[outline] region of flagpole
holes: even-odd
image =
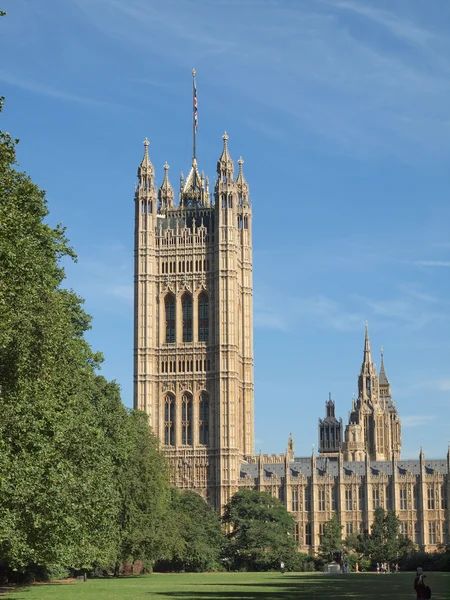
[[[193,160],[196,160],[196,109],[197,111],[196,102],[196,70],[194,69],[192,70],[193,82]]]

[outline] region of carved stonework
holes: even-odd
[[[171,391],[175,391],[176,385],[173,381],[167,381],[169,382],[164,382],[161,384],[161,388],[162,392]]]
[[[430,522],[435,524],[437,541],[441,541],[450,510],[441,510],[440,489],[444,484],[449,495],[450,457],[439,461],[425,460],[422,452],[419,460],[400,460],[401,425],[383,363],[378,373],[372,358],[368,330],[365,337],[363,360],[345,434],[342,420],[334,416],[334,404],[329,397],[328,411],[319,428],[319,457],[295,458],[293,442],[289,440],[286,455],[254,455],[254,439],[252,309],[252,218],[248,192],[241,160],[237,177],[227,144],[228,136],[223,137],[223,151],[218,163],[218,176],[212,192],[194,157],[188,177],[180,177],[179,203],[175,203],[175,192],[169,181],[167,164],[163,183],[158,193],[155,187],[155,171],[149,157],[147,141],[139,171],[139,185],[136,191],[135,370],[134,406],[148,411],[150,424],[158,436],[169,465],[171,485],[196,491],[220,510],[238,488],[267,490],[296,510],[299,546],[304,551],[312,553],[318,549],[320,526],[335,513],[343,524],[352,520],[354,531],[370,528],[374,504],[385,507],[387,486],[396,509],[400,511],[402,527],[414,541],[428,545]],[[434,510],[428,510],[427,484],[433,486]],[[400,497],[400,485],[407,488],[407,510],[404,510],[405,496]],[[192,304],[181,302],[185,291],[191,294]],[[306,546],[305,534],[313,535],[312,545]],[[165,301],[168,293],[173,295],[174,303]],[[175,396],[173,404],[166,396],[169,392]],[[205,389],[209,393],[200,402],[200,395]],[[417,487],[419,495],[413,493],[413,486]]]

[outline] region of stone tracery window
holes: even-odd
[[[182,397],[182,421],[181,426],[182,432],[182,445],[192,445],[192,397],[189,393],[184,393]]]
[[[206,293],[202,292],[198,299],[198,340],[200,341],[209,342],[209,299]]]
[[[352,510],[352,491],[351,487],[347,487],[345,490],[345,498],[346,510],[348,511]]]
[[[199,443],[203,445],[209,445],[209,398],[206,393],[202,393],[200,397],[199,406]]]
[[[322,485],[318,490],[318,507],[319,511],[325,511],[325,489]]]
[[[379,488],[377,487],[373,487],[372,490],[372,498],[373,510],[374,510],[379,507],[380,507],[380,499]]]
[[[192,342],[192,299],[191,294],[185,293],[182,298],[182,324],[183,338],[183,342]]]
[[[430,522],[429,521],[428,526],[429,544],[436,544],[437,540],[436,535],[436,523],[434,522]]]
[[[172,294],[168,294],[165,299],[165,343],[174,343],[176,338],[175,339],[176,329],[176,322],[175,299]]]
[[[168,394],[165,396],[164,407],[164,444],[170,446],[175,445],[175,399],[173,395]]]
[[[402,485],[400,488],[400,510],[407,510],[407,489],[406,485]]]

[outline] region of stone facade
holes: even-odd
[[[363,361],[358,379],[358,399],[352,402],[352,408],[345,431],[345,440],[343,446],[344,459],[349,460],[363,460],[367,454],[371,459],[377,461],[388,460],[394,455],[398,460],[401,450],[401,424],[396,407],[392,399],[390,385],[385,371],[383,353],[381,359],[381,367],[379,377],[372,359],[368,329],[366,325]]]
[[[217,176],[212,199],[210,195],[208,178],[199,172],[195,157],[187,179],[181,175],[179,201],[176,205],[166,163],[164,179],[159,191],[155,188],[155,175],[146,140],[144,156],[138,170],[138,184],[135,191],[135,303],[134,406],[149,413],[150,424],[162,443],[173,473],[173,484],[181,488],[194,488],[218,509],[225,504],[238,485],[241,461],[254,453],[253,350],[252,302],[252,214],[247,183],[243,171],[243,159],[238,160],[238,175],[234,176],[234,164],[228,150],[228,137],[225,132],[222,153],[217,163]]]
[[[343,422],[335,417],[335,407],[330,395],[324,420],[319,420],[319,456],[296,458],[291,434],[285,455],[254,455],[252,280],[252,215],[249,192],[240,158],[237,177],[228,148],[228,137],[225,133],[212,198],[207,177],[200,171],[194,157],[188,178],[181,177],[178,203],[168,177],[169,166],[165,163],[163,183],[158,191],[146,139],[135,192],[135,256],[134,407],[145,411],[171,466],[172,485],[195,490],[219,510],[241,488],[264,490],[278,497],[295,516],[299,550],[316,553],[324,524],[336,512],[346,534],[370,528],[375,507],[394,508],[401,519],[401,533],[429,550],[449,541],[450,452],[445,459],[427,460],[421,450],[418,460],[401,460],[401,425],[382,360],[379,376],[372,361],[368,329],[365,336],[363,360],[358,380],[358,398],[353,400],[343,441]]]

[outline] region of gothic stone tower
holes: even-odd
[[[171,467],[172,483],[180,488],[194,489],[220,509],[238,488],[241,461],[254,452],[254,409],[252,296],[252,213],[249,198],[249,188],[243,173],[243,159],[239,160],[238,175],[234,177],[234,165],[228,150],[228,137],[225,133],[223,137],[223,150],[217,164],[217,178],[211,202],[208,178],[199,172],[195,155],[187,180],[181,174],[179,202],[175,203],[166,162],[163,182],[158,192],[155,185],[155,172],[148,153],[148,140],[144,142],[144,156],[138,170],[138,184],[135,191],[135,314],[134,337],[134,407],[148,412],[150,425],[159,439]]]
[[[320,456],[337,457],[342,448],[342,432],[343,428],[342,419],[337,419],[335,415],[335,404],[331,398],[331,392],[329,395],[329,399],[326,403],[326,415],[324,419],[319,419],[319,452]]]
[[[372,361],[370,343],[367,324],[366,324],[364,355],[360,373],[358,379],[358,397],[356,401],[352,400],[352,409],[349,416],[349,423],[346,427],[343,448],[344,460],[364,460],[366,455],[373,461],[389,460],[393,457],[399,460],[401,449],[401,430],[400,419],[396,408],[392,400],[389,380],[387,378],[382,354],[381,368],[379,377]]]

